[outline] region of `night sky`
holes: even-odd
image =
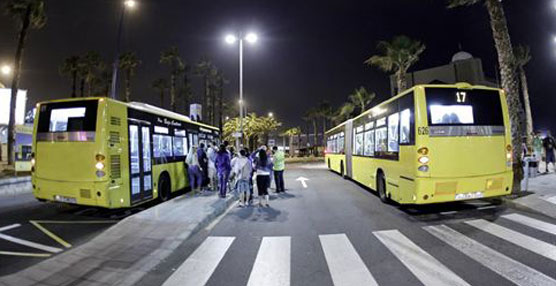
[[[386,74],[362,63],[366,58],[376,52],[376,42],[404,34],[424,42],[428,47],[420,61],[412,70],[427,68],[448,63],[461,44],[464,50],[482,59],[487,76],[494,78],[496,56],[486,10],[481,4],[474,7],[447,10],[443,0],[291,1],[230,1],[138,0],[139,6],[126,17],[122,51],[136,51],[142,62],[133,83],[132,99],[155,104],[159,103],[158,94],[150,86],[154,79],[168,76],[168,69],[158,63],[160,51],[176,44],[187,63],[195,63],[204,55],[224,71],[230,82],[225,88],[227,98],[237,97],[238,49],[224,44],[223,38],[226,33],[241,30],[258,32],[260,40],[255,46],[245,46],[245,98],[249,112],[255,111],[261,115],[271,111],[288,126],[303,125],[301,117],[305,111],[325,98],[338,107],[353,89],[362,85],[378,93],[381,100],[389,97],[389,82]],[[33,30],[28,39],[28,47],[25,52],[22,87],[29,90],[29,105],[39,101],[70,96],[70,80],[58,75],[58,67],[66,57],[96,50],[108,61],[113,59],[120,2],[115,0],[47,0],[48,25],[42,30]],[[531,45],[533,59],[527,68],[535,127],[556,129],[556,124],[553,119],[556,101],[553,91],[556,87],[556,44],[553,39],[556,34],[556,11],[549,0],[504,0],[513,43]],[[12,61],[16,43],[16,31],[12,19],[0,14],[0,63]],[[200,99],[202,81],[196,76],[193,81],[196,98]]]

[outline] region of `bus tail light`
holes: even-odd
[[[512,146],[511,145],[507,145],[506,148],[506,156],[507,166],[510,167],[512,166],[513,162]]]
[[[34,172],[35,168],[36,161],[35,157],[35,153],[33,151],[31,154],[31,172]]]
[[[418,170],[418,171],[423,172],[428,172],[429,168],[429,166],[427,165],[423,165],[419,167]]]
[[[425,156],[428,155],[429,151],[430,150],[426,147],[423,147],[417,150],[418,154]]]
[[[95,157],[96,161],[95,168],[97,169],[96,174],[98,178],[105,176],[105,172],[103,171],[105,167],[104,161],[106,158],[105,156],[101,154],[97,154]]]
[[[430,158],[427,156],[420,156],[418,160],[420,164],[426,165],[427,164],[430,162]]]

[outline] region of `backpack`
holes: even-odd
[[[244,164],[241,166],[239,171],[237,175],[238,175],[238,180],[247,180],[251,177],[251,173],[252,169],[251,164],[249,160],[245,160]]]

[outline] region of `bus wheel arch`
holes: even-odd
[[[390,195],[387,191],[386,181],[386,177],[384,172],[382,169],[378,169],[376,175],[376,190],[381,201],[385,203],[389,203],[390,201]]]
[[[164,171],[159,175],[158,184],[157,189],[158,187],[158,194],[159,200],[163,202],[169,200],[171,195],[171,180],[169,175],[168,172]]]

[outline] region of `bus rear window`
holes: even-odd
[[[40,107],[39,120],[37,130],[40,133],[74,132],[85,131],[95,131],[96,125],[98,101],[94,100],[86,100],[88,101],[66,102],[43,104]]]
[[[504,126],[502,108],[499,92],[494,90],[464,90],[449,88],[426,88],[426,95],[428,110],[428,118],[430,126],[462,125],[473,126]]]

